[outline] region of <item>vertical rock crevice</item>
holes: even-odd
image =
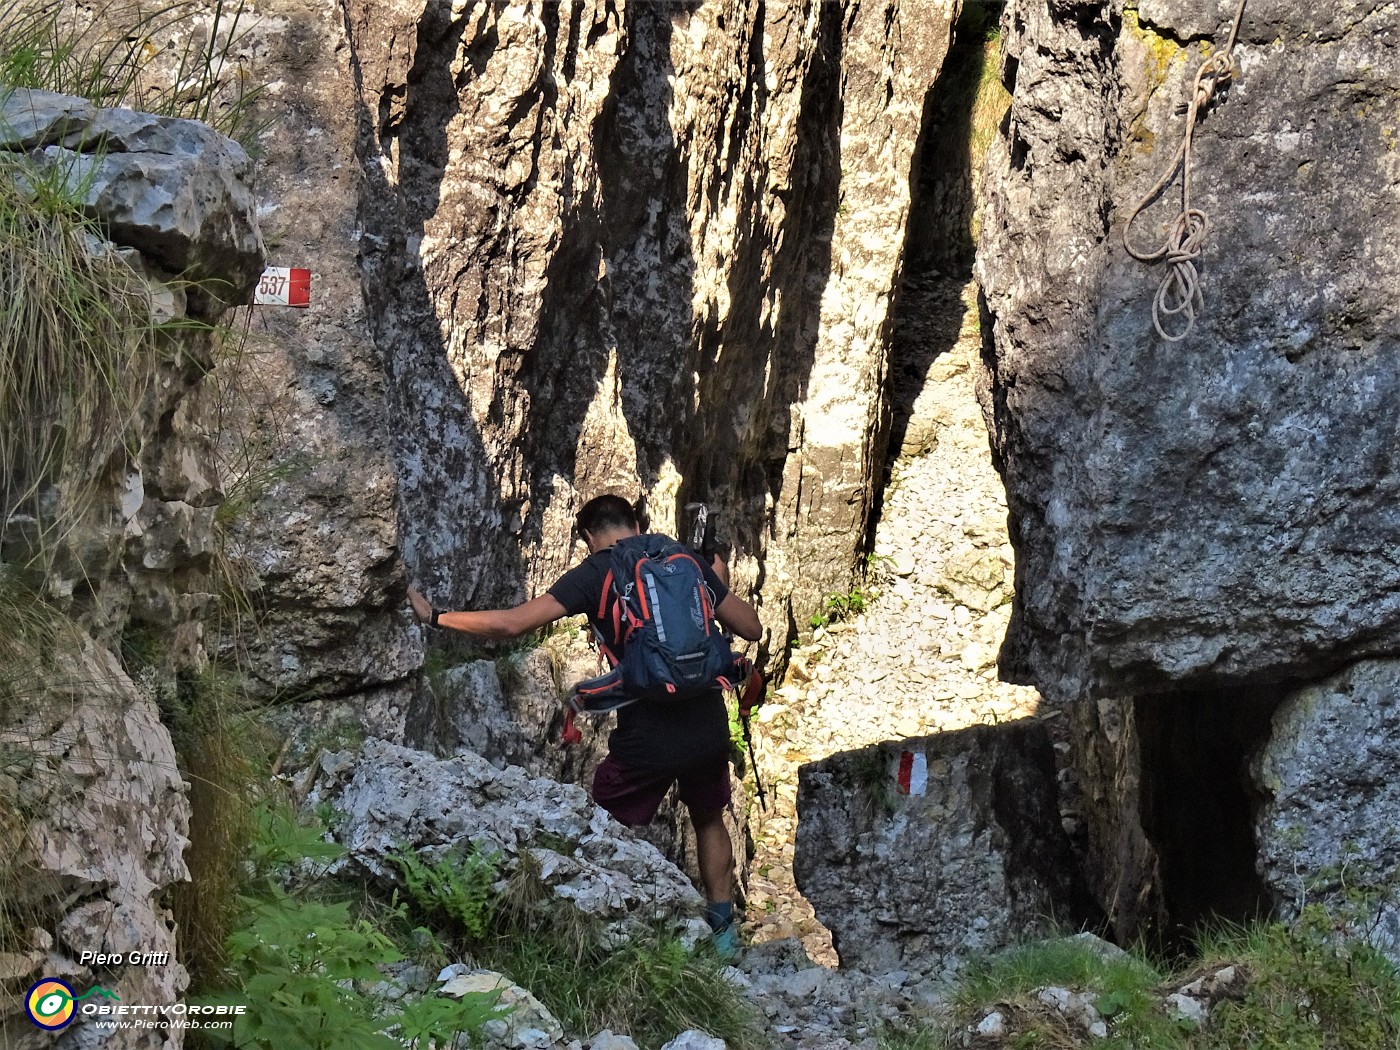
[[[676,528],[678,504],[699,497],[717,506],[740,553],[734,568],[741,586],[759,588],[774,649],[783,646],[794,618],[848,583],[875,490],[889,312],[908,204],[908,169],[921,104],[946,50],[952,4],[932,19],[893,0],[877,8],[817,2],[776,9],[758,0],[721,4],[593,4],[471,8],[455,13],[439,2],[387,15],[349,2],[345,21],[359,87],[362,259],[367,309],[384,364],[403,504],[404,556],[443,600],[468,606],[514,601],[548,583],[571,561],[568,524],[580,501],[602,489],[648,495],[657,527]]]
[[[1268,736],[1272,716],[1286,690],[1278,687],[1232,689],[1137,698],[1133,706],[1141,748],[1143,790],[1138,805],[1144,833],[1158,856],[1163,923],[1156,933],[1170,939],[1214,919],[1240,923],[1269,913],[1270,901],[1255,865],[1258,855],[1255,826],[1261,802],[1250,776],[1250,762]]]

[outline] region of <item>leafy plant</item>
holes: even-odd
[[[873,592],[855,584],[850,591],[845,593],[835,592],[829,594],[824,598],[821,610],[813,615],[809,622],[813,628],[824,627],[862,613],[875,596]]]
[[[386,1031],[392,1031],[401,1046],[404,1041],[411,1047],[427,1049],[435,1046],[452,1045],[447,1040],[447,1034],[476,1033],[489,1021],[500,1016],[504,1009],[497,1004],[498,996],[477,994],[463,997],[460,1001],[439,997],[426,997],[409,1002],[400,1009]]]
[[[345,854],[345,848],[336,843],[325,841],[325,828],[320,822],[302,822],[288,805],[263,801],[254,811],[254,834],[248,855],[254,883],[270,887],[291,876],[295,869],[305,864],[323,870],[331,863]]]
[[[352,902],[322,900],[290,894],[284,886],[301,874],[304,891],[323,885],[307,878],[344,853],[342,846],[325,842],[323,825],[298,821],[288,807],[261,805],[256,812],[251,884],[240,927],[228,937],[226,976],[232,987],[201,999],[208,1004],[246,1005],[231,1031],[210,1030],[200,1033],[212,1042],[239,1047],[275,1046],[280,1050],[397,1050],[406,1044],[416,1048],[451,1044],[460,1032],[473,1037],[483,1025],[501,1012],[497,995],[473,993],[457,1001],[429,998],[398,1003],[393,1010],[361,990],[360,984],[385,985],[384,968],[405,958],[391,938],[366,918],[352,915]]]
[[[348,1047],[389,1050],[396,1045],[375,1023],[374,1004],[347,982],[382,979],[376,966],[399,961],[402,957],[387,938],[369,928],[365,921],[352,922],[346,904],[328,905],[296,900],[280,894],[253,905],[245,925],[228,939],[228,952],[240,986],[238,994],[210,1000],[248,1003],[248,1013],[238,1017],[228,1040],[234,1046],[273,1045],[290,1050]]]
[[[497,894],[493,889],[500,863],[500,852],[483,853],[473,849],[466,853],[449,853],[428,864],[411,851],[400,850],[388,858],[399,868],[410,896],[428,912],[438,914],[457,924],[474,940],[485,937],[493,918]]]

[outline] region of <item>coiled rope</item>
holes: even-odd
[[[1209,103],[1219,85],[1232,77],[1233,54],[1247,0],[1240,0],[1226,47],[1204,60],[1195,77],[1183,140],[1167,170],[1132,210],[1123,228],[1122,243],[1128,253],[1141,262],[1155,262],[1165,259],[1170,267],[1159,287],[1153,303],[1153,323],[1162,339],[1175,342],[1185,339],[1194,328],[1199,311],[1204,312],[1204,299],[1196,264],[1210,227],[1206,212],[1191,206],[1192,139],[1198,116]],[[1154,251],[1144,252],[1134,248],[1129,239],[1132,223],[1170,184],[1179,170],[1182,175],[1182,208],[1162,245]],[[1166,324],[1185,323],[1177,333],[1168,332]]]

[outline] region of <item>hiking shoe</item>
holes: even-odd
[[[736,926],[731,922],[712,932],[709,939],[717,957],[723,962],[731,964],[737,962],[741,955],[741,949]]]

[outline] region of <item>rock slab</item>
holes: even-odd
[[[842,965],[877,972],[906,968],[925,973],[954,968],[969,954],[999,949],[1043,926],[1050,915],[1075,924],[1089,918],[1058,812],[1053,749],[1042,725],[1029,720],[877,745],[806,765],[800,770],[794,871],[799,889],[812,903],[820,920],[830,929]]]
[[[1400,960],[1400,903],[1394,890],[1400,877],[1400,837],[1394,817],[1400,804],[1400,660],[1363,661],[1329,678],[1293,692],[1275,712],[1273,735],[1251,766],[1253,782],[1264,800],[1256,819],[1260,872],[1282,914],[1296,916],[1304,902],[1325,903],[1361,931],[1394,960]]]
[[[638,840],[589,799],[583,788],[530,777],[516,766],[499,769],[470,751],[445,759],[379,740],[368,740],[359,752],[343,752],[323,758],[323,777],[312,798],[332,805],[345,816],[334,832],[356,863],[379,878],[396,879],[398,870],[387,858],[405,847],[431,863],[453,849],[499,854],[503,878],[528,861],[555,900],[607,925],[615,936],[625,936],[658,921],[672,923],[679,930],[698,926],[701,897],[685,877],[650,844]]]

